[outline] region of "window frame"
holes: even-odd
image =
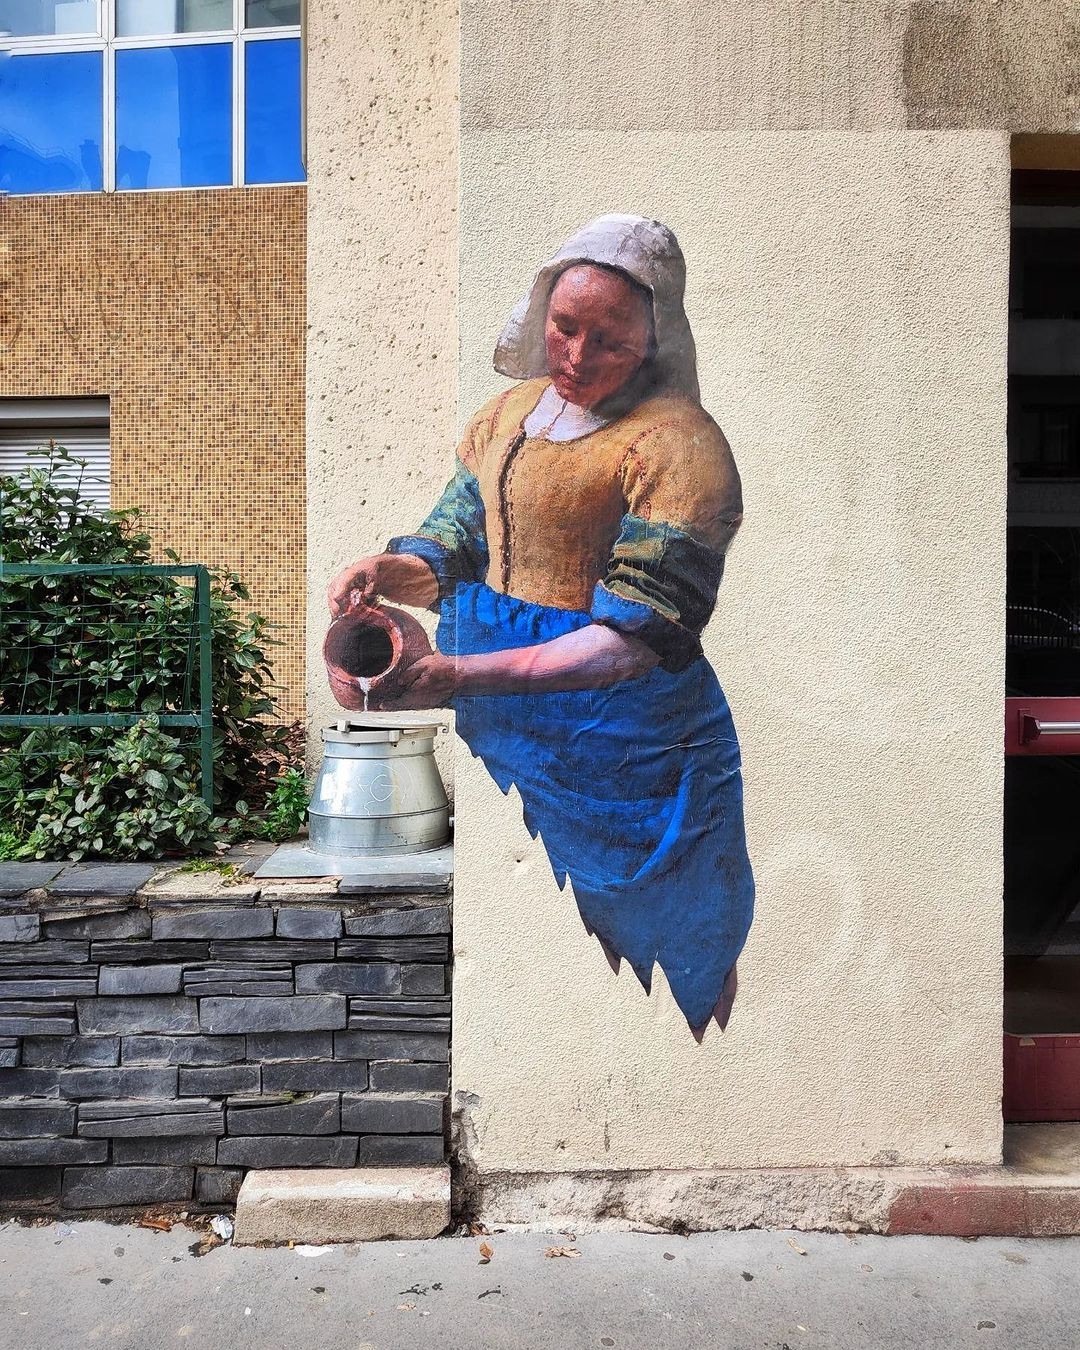
[[[184,192],[305,185],[307,178],[248,184],[244,181],[245,157],[245,92],[246,50],[248,42],[275,41],[292,38],[300,42],[301,86],[304,78],[303,23],[278,27],[245,27],[246,0],[232,0],[233,24],[232,29],[134,37],[116,36],[116,0],[96,0],[97,33],[66,36],[46,35],[4,38],[3,47],[13,55],[102,52],[102,191],[107,193]],[[214,185],[149,188],[116,187],[116,55],[117,50],[206,45],[222,45],[228,43],[232,48],[232,182]],[[304,99],[302,86],[299,100],[301,157],[304,143]],[[36,193],[24,195],[71,195],[65,194]]]

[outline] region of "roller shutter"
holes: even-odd
[[[104,400],[0,400],[0,478],[45,463],[34,451],[52,441],[66,448],[73,457],[85,463],[81,466],[62,471],[55,476],[63,486],[76,488],[87,502],[104,509],[110,506],[110,447],[107,404]],[[81,412],[84,420],[78,421]]]

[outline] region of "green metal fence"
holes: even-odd
[[[162,727],[187,728],[198,731],[202,797],[211,812],[214,804],[210,577],[205,566],[0,563],[0,727],[131,727],[152,714]],[[41,585],[20,586],[15,604],[5,582],[27,580]],[[179,583],[162,587],[164,577]]]

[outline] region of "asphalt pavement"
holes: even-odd
[[[632,1350],[790,1350],[934,1347],[1023,1350],[1080,1343],[1080,1239],[1014,1240],[852,1236],[755,1231],[674,1237],[629,1233],[554,1234],[506,1233],[418,1242],[265,1250],[220,1246],[208,1251],[200,1233],[180,1225],[167,1232],[95,1222],[60,1222],[34,1227],[10,1221],[0,1226],[0,1344],[12,1350],[63,1350],[84,1345],[143,1350],[181,1346],[228,1350],[481,1350]]]

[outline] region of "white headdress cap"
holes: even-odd
[[[548,304],[557,279],[569,267],[583,263],[596,263],[619,269],[650,292],[652,297],[656,351],[656,388],[683,392],[698,401],[699,393],[694,339],[683,306],[685,286],[685,260],[674,233],[660,222],[633,215],[611,214],[596,218],[574,233],[537,273],[532,287],[514,308],[498,342],[493,365],[499,373],[519,380],[547,375],[544,335]]]

